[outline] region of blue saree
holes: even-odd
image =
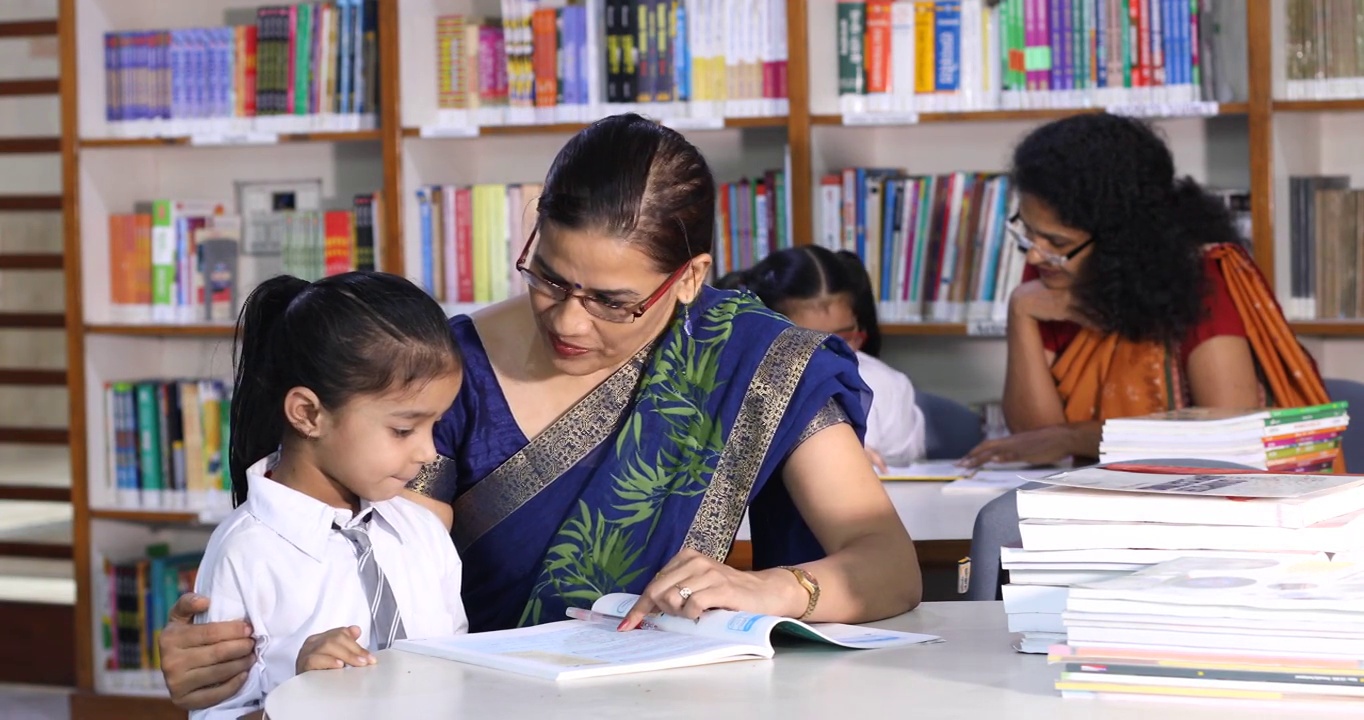
[[[471,319],[456,316],[450,326],[465,358],[465,377],[457,401],[435,427],[435,443],[441,458],[410,487],[454,506],[453,538],[464,563],[463,599],[473,632],[562,620],[568,606],[586,607],[605,592],[640,592],[666,562],[685,546],[723,561],[748,507],[756,568],[804,562],[823,557],[823,550],[799,515],[780,478],[783,461],[806,437],[837,422],[850,422],[861,437],[869,393],[858,375],[855,357],[841,340],[795,327],[749,295],[706,288],[691,307],[690,333],[681,307],[666,332],[533,439],[526,438],[514,420]]]

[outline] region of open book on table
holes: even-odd
[[[554,680],[568,680],[771,657],[775,654],[772,639],[775,633],[849,649],[871,649],[940,642],[941,637],[838,624],[808,624],[792,619],[751,613],[717,610],[706,612],[699,621],[665,615],[651,616],[639,630],[619,632],[615,629],[639,596],[620,593],[602,596],[590,610],[569,609],[574,619],[531,627],[422,640],[401,640],[394,643],[394,649]]]

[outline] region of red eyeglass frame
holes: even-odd
[[[530,250],[538,234],[538,230],[533,230],[528,239],[515,265],[518,272],[530,274],[546,284],[561,290],[566,294],[565,301],[570,297],[577,297],[580,301],[592,299],[559,284],[551,281],[527,267],[526,262],[529,256]],[[631,320],[640,318],[679,280],[686,269],[690,267],[690,263],[685,263],[670,275],[668,279],[653,293],[639,304],[631,312]]]

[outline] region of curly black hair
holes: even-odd
[[[1172,154],[1161,138],[1144,121],[1107,114],[1086,114],[1051,122],[1031,132],[1014,150],[1011,175],[1017,191],[1039,199],[1055,211],[1063,225],[1090,233],[1094,241],[1092,256],[1079,272],[1072,290],[1084,315],[1099,328],[1133,341],[1157,341],[1173,347],[1205,316],[1204,297],[1207,290],[1201,248],[1210,244],[1239,242],[1229,211],[1190,177],[1176,178]]]

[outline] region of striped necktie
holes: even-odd
[[[385,576],[374,557],[372,545],[366,529],[371,517],[366,517],[361,523],[349,528],[343,528],[334,523],[333,527],[352,544],[357,560],[359,575],[368,599],[372,621],[371,635],[377,644],[377,649],[382,650],[387,648],[396,640],[405,638],[405,632],[395,599]]]

